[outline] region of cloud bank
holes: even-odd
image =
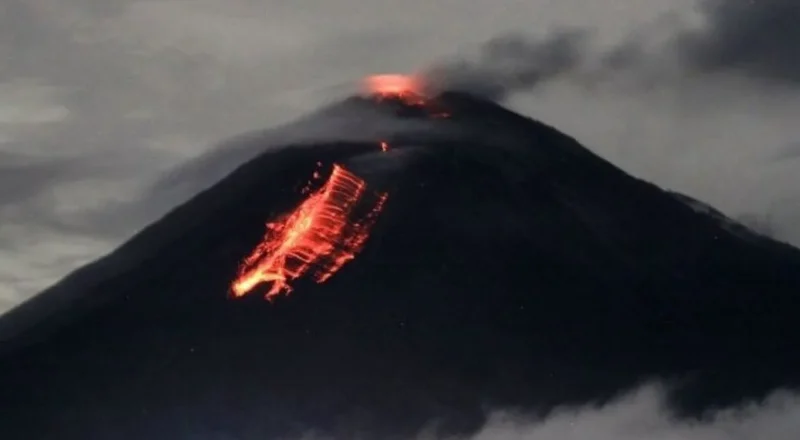
[[[512,410],[494,410],[489,412],[486,423],[474,434],[458,436],[438,434],[435,422],[415,436],[413,440],[742,440],[747,439],[794,440],[800,430],[800,396],[788,391],[777,391],[759,402],[752,402],[737,407],[712,411],[699,418],[688,419],[675,417],[669,410],[665,402],[663,385],[651,384],[621,396],[605,404],[597,405],[567,406],[553,409],[546,415],[534,415]],[[327,436],[310,431],[299,440],[330,440]]]
[[[707,415],[701,420],[682,420],[671,416],[664,406],[662,393],[659,387],[651,386],[639,390],[601,407],[559,408],[546,417],[540,419],[510,412],[495,412],[479,432],[466,438],[443,438],[428,434],[419,435],[418,440],[638,440],[727,440],[754,439],[789,440],[795,438],[800,430],[800,397],[786,392],[776,393],[759,403],[752,403],[743,407],[718,411]]]

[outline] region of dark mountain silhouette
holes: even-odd
[[[678,415],[689,416],[799,384],[800,251],[749,231],[699,202],[633,178],[554,129],[467,94],[444,93],[435,99],[452,117],[429,122],[430,128],[396,132],[389,140],[392,150],[381,154],[376,142],[317,142],[272,149],[255,158],[146,229],[110,255],[83,268],[0,319],[0,424],[4,439],[263,439],[297,435],[313,430],[341,438],[390,438],[412,434],[434,422],[445,432],[467,432],[480,426],[487,410],[506,407],[545,412],[559,404],[604,401],[643,382],[660,378],[672,384],[672,403]],[[362,253],[323,285],[301,280],[292,294],[270,304],[256,293],[234,301],[226,295],[240,261],[262,239],[265,221],[294,207],[317,162],[343,164],[378,190],[390,192],[389,200]],[[346,104],[408,120],[428,117],[403,103],[354,98]]]

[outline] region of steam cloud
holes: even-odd
[[[691,73],[706,73],[733,72],[758,81],[794,86],[800,85],[800,26],[796,26],[800,11],[800,3],[792,0],[701,0],[698,7],[706,23],[700,30],[683,28],[656,51],[645,50],[642,41],[647,41],[647,30],[600,54],[596,60],[591,59],[588,42],[590,35],[589,30],[561,29],[544,38],[530,38],[520,35],[508,35],[495,38],[484,44],[477,56],[445,61],[430,68],[425,74],[434,90],[461,90],[494,100],[502,100],[512,93],[531,89],[547,81],[569,76],[573,79],[582,81],[608,77],[621,70],[634,70],[646,64],[669,62]]]

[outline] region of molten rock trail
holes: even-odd
[[[238,276],[230,286],[234,297],[242,297],[262,283],[272,283],[265,296],[269,300],[282,293],[288,294],[292,289],[290,282],[306,274],[311,275],[316,282],[321,283],[327,280],[360,251],[369,236],[370,231],[382,209],[388,195],[384,193],[371,198],[366,197],[366,182],[340,165],[335,165],[329,179],[322,188],[312,194],[293,211],[267,224],[267,232],[263,240],[242,263]],[[363,211],[364,215],[359,216],[356,211]]]

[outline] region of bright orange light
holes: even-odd
[[[244,296],[261,283],[273,283],[265,296],[269,300],[282,293],[289,294],[292,290],[289,283],[307,273],[318,283],[324,282],[355,256],[361,250],[369,235],[370,231],[382,209],[388,194],[378,194],[370,200],[371,206],[367,210],[366,183],[362,179],[336,164],[329,179],[322,188],[312,194],[292,212],[267,225],[267,232],[263,240],[242,263],[237,277],[230,286],[234,297]],[[355,210],[364,207],[366,213],[356,220]]]
[[[381,74],[369,76],[363,80],[363,87],[367,93],[374,96],[379,99],[400,99],[411,105],[424,105],[425,101],[423,93],[423,85],[420,79],[412,75],[392,74]]]
[[[368,92],[385,95],[395,95],[408,93],[421,94],[422,88],[419,80],[415,77],[410,75],[394,74],[380,74],[376,75],[368,76],[364,81]]]

